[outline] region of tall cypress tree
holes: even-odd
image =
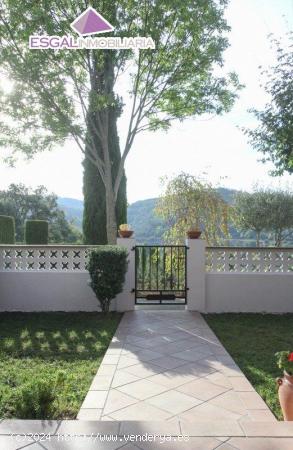
[[[83,183],[84,202],[83,227],[84,243],[89,245],[98,244],[107,244],[106,215],[105,188],[96,168],[90,160],[86,158],[83,163],[84,168]],[[114,180],[116,175],[121,156],[120,154],[119,139],[117,129],[117,122],[118,114],[114,107],[109,114],[109,138],[110,152],[113,165],[113,170],[112,175]],[[126,186],[126,176],[124,174],[119,191],[116,206],[116,217],[118,225],[127,222],[127,209]],[[95,145],[100,146],[98,139],[95,139]]]

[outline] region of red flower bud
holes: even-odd
[[[288,361],[293,362],[293,352],[291,352],[288,357]]]

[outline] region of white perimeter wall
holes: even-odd
[[[0,311],[21,311],[25,312],[42,311],[100,311],[99,303],[87,282],[90,278],[88,273],[58,272],[0,272]]]
[[[280,313],[293,312],[293,275],[284,273],[206,273],[206,300],[205,311],[210,313],[233,312],[255,312]]]

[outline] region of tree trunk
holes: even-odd
[[[106,218],[107,234],[107,238],[108,244],[115,245],[117,242],[117,232],[116,209],[116,204],[111,175],[107,175],[106,184],[105,188],[106,192]]]
[[[260,247],[260,232],[257,231],[256,234],[256,247]]]

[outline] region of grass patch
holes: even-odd
[[[261,396],[275,415],[279,420],[283,419],[278,400],[276,381],[274,380],[282,374],[276,365],[275,353],[284,350],[293,350],[293,314],[276,315],[266,314],[207,314],[205,319],[252,384],[256,390]]]
[[[120,321],[121,315],[116,313],[110,313],[106,315],[99,313],[82,313],[0,313],[0,418],[23,417],[29,415],[37,418],[56,419],[70,419],[75,418],[107,348]],[[29,395],[33,398],[39,396],[44,407],[34,412],[29,412],[30,402]],[[49,409],[44,406],[53,388],[55,393],[55,399]]]

